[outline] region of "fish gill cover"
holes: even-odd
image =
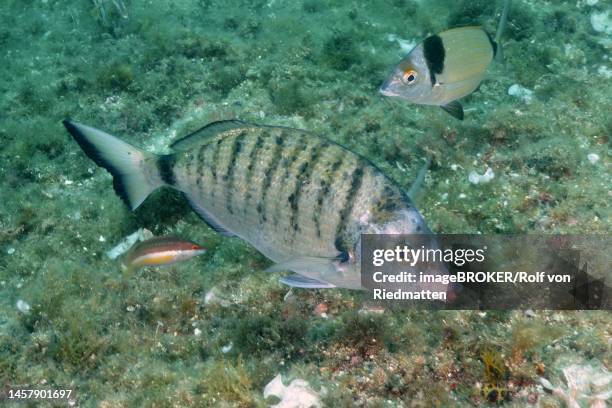
[[[327,137],[368,159],[406,191],[428,158],[432,163],[416,203],[431,230],[440,233],[609,233],[611,101],[611,14],[604,0],[535,2],[514,0],[502,40],[503,60],[492,63],[479,90],[462,100],[466,119],[461,123],[435,109],[385,99],[377,93],[389,70],[408,53],[404,46],[453,27],[480,24],[491,34],[496,30],[502,4],[488,1],[246,1],[6,0],[0,7],[0,113],[0,399],[17,390],[72,390],[71,398],[80,406],[265,406],[285,402],[284,389],[298,388],[321,406],[447,406],[605,404],[610,394],[610,311],[460,311],[386,310],[362,301],[358,292],[343,290],[290,290],[278,282],[279,274],[263,272],[272,264],[245,241],[218,235],[198,219],[178,192],[159,190],[132,213],[112,191],[110,176],[91,162],[68,136],[60,123],[67,117],[106,130],[143,149],[165,155],[170,142],[215,120],[238,117],[246,121],[304,129]],[[141,227],[157,236],[176,235],[202,244],[209,251],[189,262],[161,269],[145,268],[124,281],[119,264],[105,253]]]

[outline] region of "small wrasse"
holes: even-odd
[[[202,247],[190,241],[183,240],[175,237],[156,237],[136,243],[128,252],[125,256],[122,262],[122,268],[127,275],[145,266],[160,266],[173,264],[202,254],[207,251]]]
[[[429,37],[410,51],[406,57],[395,67],[391,75],[379,90],[383,95],[401,98],[417,104],[432,105],[439,106],[454,117],[463,120],[464,115],[462,105],[456,100],[474,92],[484,78],[486,70],[493,59],[497,46],[490,36],[480,27],[471,26],[451,29]]]

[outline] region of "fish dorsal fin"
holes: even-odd
[[[201,145],[217,135],[235,130],[255,127],[256,126],[236,119],[224,120],[210,123],[203,127],[177,140],[170,145],[170,148],[176,151],[184,151],[192,147]]]

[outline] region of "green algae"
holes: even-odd
[[[461,124],[433,107],[411,105],[379,96],[376,92],[389,70],[405,53],[389,35],[413,41],[455,25],[479,23],[494,33],[498,13],[492,2],[331,2],[310,0],[299,3],[189,1],[171,2],[125,2],[126,14],[111,1],[5,2],[0,12],[0,43],[10,63],[0,65],[0,156],[2,205],[0,209],[0,374],[2,384],[72,386],[84,406],[263,406],[262,389],[279,372],[327,388],[326,406],[467,406],[488,404],[478,385],[483,382],[482,350],[496,350],[508,370],[502,382],[519,384],[509,404],[525,405],[520,389],[533,394],[538,375],[557,375],[561,367],[557,355],[575,356],[611,366],[609,312],[536,312],[532,318],[520,312],[462,312],[386,311],[382,314],[360,313],[359,297],[348,291],[294,291],[295,301],[283,300],[288,290],[277,283],[278,275],[262,272],[270,263],[243,241],[217,236],[194,215],[177,192],[159,191],[132,214],[112,192],[111,180],[85,157],[60,125],[67,116],[115,133],[136,144],[161,151],[173,132],[181,135],[230,110],[245,120],[306,128],[345,145],[368,158],[407,190],[427,156],[433,163],[417,205],[435,232],[480,232],[609,233],[609,138],[611,133],[609,80],[598,69],[606,65],[604,34],[593,31],[588,16],[603,5],[515,1],[504,40],[505,63],[492,66],[479,91],[464,100],[468,118]],[[167,269],[145,269],[123,283],[118,265],[103,253],[140,226],[159,234],[178,233],[211,248],[205,256]],[[487,185],[471,185],[466,177],[472,169],[481,173],[490,165],[497,176]],[[530,105],[506,94],[514,82],[535,91]],[[14,307],[20,298],[32,306],[27,316]],[[205,301],[212,290],[223,302]],[[592,164],[586,158],[595,152],[601,160]],[[316,311],[324,303],[325,317]]]

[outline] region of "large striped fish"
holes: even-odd
[[[88,156],[114,176],[114,187],[119,196],[133,209],[137,208],[151,192],[162,186],[170,186],[182,192],[196,212],[211,226],[221,233],[239,236],[277,264],[270,269],[292,271],[297,274],[281,279],[283,283],[293,286],[315,288],[331,287],[360,288],[360,233],[429,233],[425,222],[406,194],[367,160],[331,141],[299,129],[251,124],[235,120],[212,123],[172,144],[173,154],[159,156],[132,146],[107,133],[79,123],[64,120],[64,125]]]

